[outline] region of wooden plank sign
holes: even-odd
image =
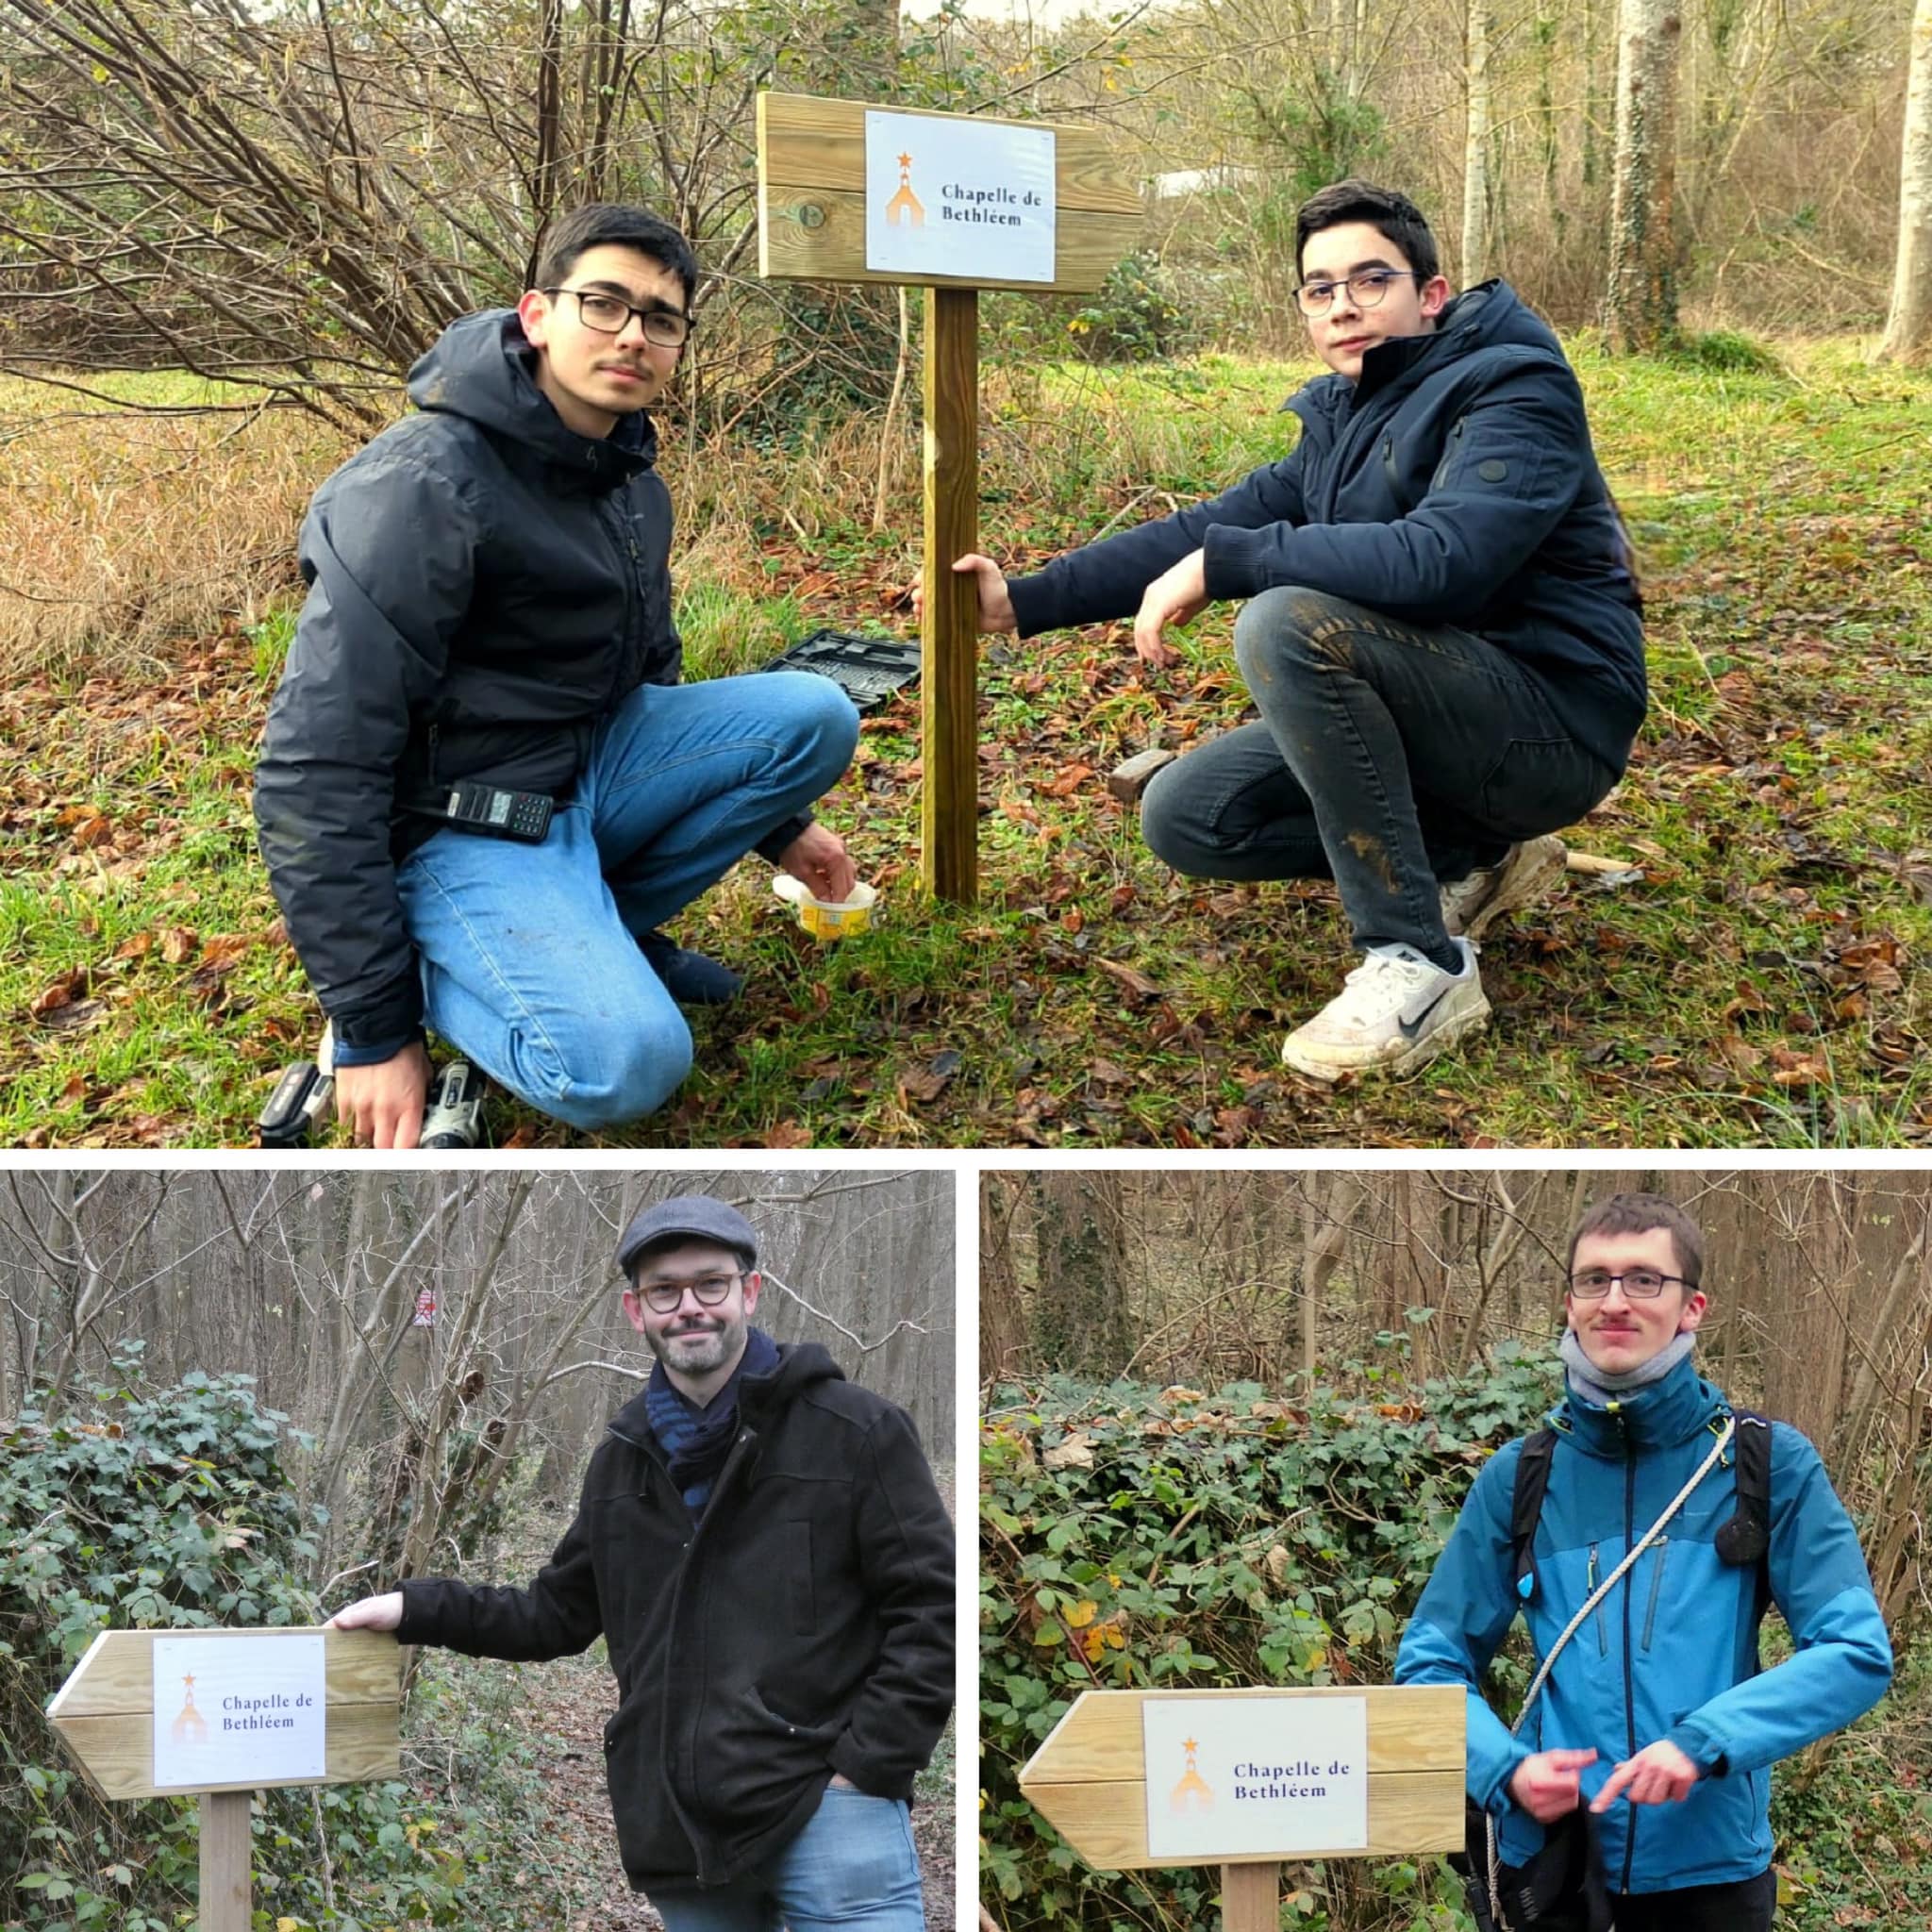
[[[258,1629],[102,1632],[48,1706],[49,1723],[99,1794],[121,1801],[191,1792],[200,1795],[198,1932],[250,1932],[252,1883],[249,1792],[267,1786],[334,1784],[399,1774],[400,1649],[391,1636],[367,1631]]]
[[[1179,1691],[1089,1691],[1082,1694],[1020,1773],[1020,1790],[1090,1865],[1108,1871],[1216,1862],[1224,1867],[1224,1908],[1229,1932],[1276,1925],[1280,1861],[1286,1857],[1396,1857],[1459,1850],[1464,1842],[1466,1692],[1454,1685]]]
[[[837,99],[760,93],[757,108],[759,271],[766,277],[924,286],[924,373],[922,876],[935,896],[966,905],[977,898],[977,623],[974,583],[951,573],[952,560],[977,549],[977,289],[1001,288],[1041,292],[1093,291],[1137,241],[1143,218],[1139,188],[1095,128],[929,112]]]
[[[764,92],[757,100],[759,274],[766,277],[1007,289],[1041,292],[1095,291],[1114,264],[1135,246],[1144,223],[1139,186],[1099,129],[1074,125],[1008,121],[878,106],[850,100]],[[941,141],[951,128],[1007,129],[1017,135],[1051,134],[1054,158],[1055,257],[1051,279],[1020,278],[978,268],[954,275],[936,269],[916,274],[868,266],[866,136],[867,111],[900,122],[930,124]],[[944,204],[945,179],[925,180],[921,204],[929,218]],[[916,158],[905,172],[911,189],[919,173]],[[997,242],[1001,231],[989,231],[984,239]]]
[[[98,1792],[109,1800],[132,1800],[185,1790],[250,1790],[270,1784],[328,1784],[393,1776],[399,1772],[400,1650],[392,1637],[369,1631],[267,1628],[243,1630],[109,1631],[99,1635],[48,1707],[51,1724]],[[307,1717],[299,1707],[285,1712],[270,1707],[283,1674],[276,1653],[286,1657],[298,1638],[322,1650],[322,1704],[314,1724],[322,1744],[321,1770],[311,1776],[263,1776],[262,1754]],[[212,1661],[259,1655],[258,1685],[244,1676],[211,1696],[206,1671],[175,1673],[200,1675],[202,1682],[157,1685],[156,1642],[173,1649],[197,1648]],[[165,1753],[175,1744],[174,1726],[181,1724],[178,1757],[205,1751],[209,1770],[191,1782],[156,1780],[157,1697],[161,1697]]]

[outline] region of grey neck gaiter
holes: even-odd
[[[1559,1350],[1573,1392],[1597,1407],[1606,1407],[1639,1389],[1662,1379],[1691,1354],[1695,1340],[1694,1332],[1678,1333],[1654,1357],[1631,1370],[1618,1374],[1603,1371],[1591,1362],[1574,1330],[1565,1328]]]

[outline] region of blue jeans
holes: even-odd
[[[833,681],[809,673],[766,673],[635,691],[600,725],[587,766],[540,846],[441,829],[402,863],[397,875],[407,927],[420,953],[426,1024],[512,1093],[575,1127],[591,1131],[650,1113],[670,1097],[691,1068],[691,1039],[680,1012],[641,956],[635,938],[677,913],[763,838],[829,789],[848,765],[857,741],[857,712]]]
[[[648,1895],[670,1932],[819,1932],[837,1927],[848,1932],[924,1932],[924,1919],[919,1865],[905,1802],[829,1786],[815,1815],[764,1872],[718,1888],[658,1888]]]
[[[1236,658],[1262,719],[1226,733],[1159,771],[1142,797],[1142,832],[1150,847],[1179,873],[1237,881],[1332,876],[1359,948],[1402,942],[1431,953],[1448,948],[1438,887],[1499,859],[1511,842],[1573,824],[1609,791],[1617,774],[1569,735],[1523,663],[1498,645],[1447,626],[1419,627],[1321,592],[1281,587],[1249,600],[1236,624]]]

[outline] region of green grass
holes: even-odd
[[[1775,343],[1776,368],[1728,367],[1739,357],[1617,361],[1587,339],[1573,344],[1600,451],[1645,564],[1655,705],[1628,778],[1571,842],[1641,867],[1639,880],[1610,888],[1579,878],[1485,945],[1493,1027],[1414,1080],[1315,1089],[1279,1068],[1280,1037],[1332,994],[1351,959],[1332,891],[1316,885],[1223,890],[1177,879],[1151,858],[1102,780],[1124,752],[1213,732],[1242,714],[1226,606],[1209,609],[1185,640],[1186,666],[1143,678],[1122,631],[984,641],[979,906],[937,908],[918,891],[917,698],[867,722],[858,763],[824,808],[884,896],[873,933],[823,948],[796,930],[756,859],[684,915],[681,935],[747,970],[748,998],[730,1013],[696,1017],[696,1070],[665,1114],[607,1138],[609,1144],[1901,1146],[1932,1140],[1924,959],[1932,941],[1932,375],[1867,367],[1854,342]],[[31,782],[8,820],[0,888],[0,1008],[17,1018],[0,1053],[0,1142],[240,1142],[275,1074],[319,1024],[254,858],[245,781],[287,634],[287,621],[188,646],[168,688],[16,689],[0,708]],[[1013,567],[1210,490],[1286,447],[1293,425],[1274,410],[1309,370],[1213,358],[1170,369],[988,371],[983,544]],[[880,536],[855,507],[802,556],[782,523],[730,578],[680,575],[680,615],[695,672],[749,668],[815,625],[874,621],[877,589],[906,580],[917,502]],[[541,1144],[574,1144],[567,1132],[499,1098],[493,1130]],[[28,1009],[74,968],[90,972],[86,1011]],[[191,930],[200,948],[171,963],[158,935]],[[233,959],[210,972],[207,940],[239,935]]]

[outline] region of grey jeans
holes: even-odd
[[[1617,774],[1564,729],[1534,677],[1505,649],[1454,627],[1419,627],[1321,592],[1282,587],[1250,599],[1236,625],[1235,656],[1262,718],[1216,738],[1158,772],[1141,800],[1142,835],[1155,854],[1187,875],[1239,881],[1332,876],[1358,948],[1402,942],[1434,953],[1447,947],[1438,887],[1496,861],[1512,842],[1574,824],[1612,788]]]

